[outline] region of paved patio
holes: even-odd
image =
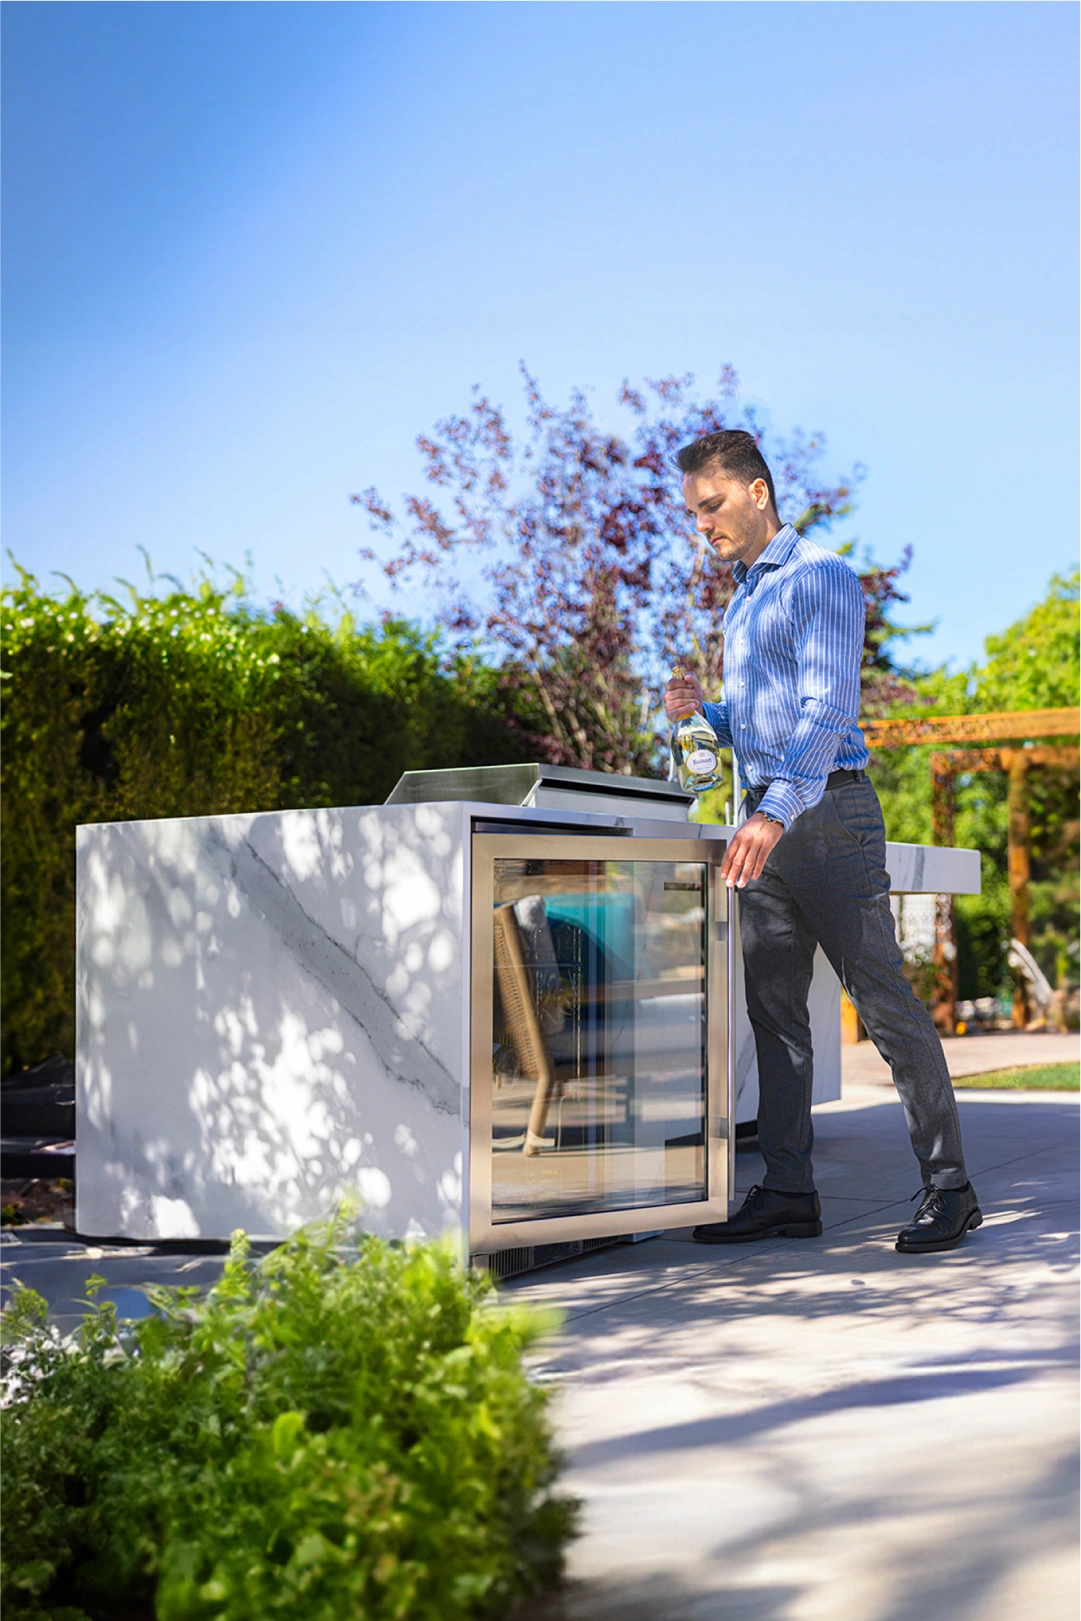
[[[568,1315],[537,1374],[558,1386],[557,1415],[569,1458],[565,1484],[585,1500],[585,1533],[572,1552],[567,1590],[529,1610],[522,1621],[1027,1621],[1077,1621],[1076,1325],[1077,1093],[958,1091],[970,1167],[987,1219],[959,1250],[943,1256],[901,1257],[891,1247],[919,1181],[895,1093],[875,1082],[847,1080],[843,1100],[816,1109],[816,1168],[827,1230],[819,1241],[773,1241],[712,1251],[692,1244],[687,1231],[608,1251],[511,1283],[509,1296],[558,1303]],[[142,1281],[209,1283],[219,1274],[221,1257],[84,1246],[55,1230],[25,1229],[4,1235],[4,1268],[44,1292],[61,1327],[73,1325],[89,1273],[104,1272],[123,1315],[145,1310]],[[741,1192],[762,1175],[757,1151],[740,1148],[737,1184]]]
[[[1077,1061],[1081,1055],[1081,1037],[1076,1033],[1010,1031],[945,1038],[942,1044],[951,1076],[956,1078],[1019,1066],[1054,1064]],[[869,1040],[842,1047],[842,1071],[846,1082],[864,1081],[892,1087],[892,1078],[888,1067]]]
[[[987,1219],[959,1250],[942,1256],[903,1257],[891,1247],[918,1182],[896,1096],[873,1084],[849,1084],[844,1099],[816,1110],[816,1172],[828,1229],[818,1241],[780,1240],[717,1250],[693,1246],[686,1231],[588,1258],[509,1285],[513,1297],[560,1304],[568,1316],[541,1372],[559,1386],[558,1418],[568,1452],[567,1486],[585,1500],[585,1534],[572,1553],[567,1592],[530,1610],[530,1621],[1002,1621],[1077,1621],[1076,1323],[1077,1094],[958,1092],[969,1161]],[[758,1153],[739,1152],[740,1190],[762,1174]]]

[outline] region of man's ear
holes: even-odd
[[[750,492],[755,503],[760,510],[764,511],[770,503],[770,496],[768,486],[763,478],[759,477],[750,485]]]

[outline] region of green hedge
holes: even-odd
[[[370,1237],[351,1250],[346,1215],[324,1228],[300,1234],[256,1266],[239,1234],[219,1284],[200,1302],[196,1289],[147,1288],[155,1315],[119,1325],[113,1305],[96,1306],[67,1344],[45,1325],[44,1302],[30,1290],[18,1291],[5,1317],[3,1614],[12,1621],[49,1616],[54,1621],[266,1621],[274,1615],[313,1621],[453,1621],[508,1614],[519,1597],[557,1579],[577,1505],[552,1493],[558,1463],[546,1415],[548,1395],[525,1378],[521,1355],[553,1321],[533,1308],[508,1309],[486,1303],[487,1280],[465,1272],[443,1245],[392,1247]]]
[[[330,622],[318,612],[254,611],[245,599],[242,580],[225,591],[206,579],[193,590],[142,596],[132,589],[126,603],[99,593],[49,596],[30,575],[0,599],[3,645],[2,1068],[5,1075],[58,1051],[71,1055],[74,1041],[74,834],[78,823],[327,805],[382,803],[403,769],[504,762],[524,755],[493,671],[478,663],[445,664],[436,638],[401,620],[359,628],[347,613]]]

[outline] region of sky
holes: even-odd
[[[7,0],[2,9],[4,546],[45,582],[58,570],[88,588],[145,577],[141,546],[156,570],[191,577],[203,554],[241,567],[250,553],[256,594],[296,602],[325,584],[367,580],[371,611],[387,599],[358,554],[370,537],[348,494],[373,484],[391,498],[421,485],[415,436],[467,404],[473,383],[514,411],[522,359],[556,399],[583,385],[600,420],[622,425],[614,398],[622,380],[694,372],[707,389],[728,362],[776,431],[822,430],[829,476],[866,464],[857,513],[837,532],[888,564],[913,547],[904,620],[938,627],[909,645],[921,662],[966,665],[1077,559],[1077,8],[1066,0],[884,0],[631,3],[273,3]]]

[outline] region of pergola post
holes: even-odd
[[[1030,844],[1030,825],[1027,802],[1029,755],[1025,749],[1016,748],[1001,750],[1002,763],[1006,767],[1008,782],[1008,874],[1011,902],[1011,936],[1027,947],[1029,943],[1029,900],[1028,889],[1031,865]],[[1012,1022],[1015,1028],[1025,1028],[1032,1016],[1031,1001],[1027,984],[1022,977],[1017,978],[1012,1005]]]
[[[940,894],[935,897],[935,936],[933,952],[934,975],[930,1013],[940,1034],[953,1035],[955,1030],[958,989],[958,972],[956,934],[956,906],[952,895]],[[953,763],[947,754],[937,753],[931,756],[932,790],[932,842],[939,846],[952,846],[954,835],[954,776]]]

